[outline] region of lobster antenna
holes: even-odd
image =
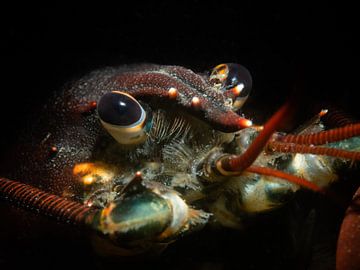
[[[285,180],[288,182],[295,184],[307,189],[327,196],[332,199],[335,203],[344,207],[347,206],[347,202],[342,198],[337,195],[339,194],[334,193],[330,190],[326,190],[324,189],[304,178],[281,171],[267,167],[253,166],[251,166],[246,169],[247,173],[248,172],[274,177]]]
[[[262,130],[249,147],[243,154],[239,155],[226,155],[221,157],[215,161],[215,166],[214,166],[221,175],[230,175],[236,172],[236,174],[243,171],[251,165],[262,151],[265,146],[267,145],[268,141],[276,130],[283,126],[286,120],[290,119],[293,114],[295,110],[295,103],[293,98],[287,102],[267,121]]]
[[[323,155],[353,160],[360,160],[360,152],[353,151],[349,151],[341,149],[326,147],[307,145],[302,144],[286,143],[277,141],[269,142],[268,147],[271,151],[286,153],[295,153],[308,154]]]
[[[101,210],[91,207],[89,207],[78,202],[72,201],[62,197],[45,192],[39,189],[26,184],[4,178],[0,178],[0,197],[23,208],[29,208],[44,215],[52,217],[63,222],[69,223],[80,226],[86,226],[91,225],[95,217]]]
[[[360,136],[360,122],[355,124],[351,124],[341,127],[316,133],[310,134],[296,135],[290,134],[280,138],[278,140],[282,142],[299,144],[310,145],[320,145],[343,140],[351,138],[351,137]]]
[[[246,169],[247,172],[256,173],[258,174],[270,176],[283,179],[287,181],[316,192],[323,193],[325,193],[325,190],[324,190],[315,184],[303,178],[274,169],[266,167],[255,166],[251,166]]]

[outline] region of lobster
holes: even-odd
[[[86,228],[94,234],[96,239],[115,250],[116,256],[135,256],[158,253],[177,240],[209,226],[241,230],[247,228],[260,215],[276,212],[294,199],[304,189],[338,200],[327,188],[339,178],[339,172],[360,158],[360,124],[347,117],[342,117],[331,111],[323,110],[290,135],[280,131],[296,112],[296,99],[290,99],[263,125],[256,125],[238,113],[251,93],[252,79],[249,71],[239,64],[227,63],[216,66],[210,73],[199,74],[179,66],[165,66],[149,64],[123,66],[95,71],[75,82],[49,102],[18,150],[14,151],[15,160],[22,160],[15,170],[2,172],[4,177],[0,179],[0,195],[3,200],[24,208],[29,208],[59,221]],[[344,220],[338,243],[337,269],[355,269],[359,264],[359,221],[357,192]],[[324,120],[327,116],[336,127],[328,130]],[[27,184],[12,179],[25,179]]]

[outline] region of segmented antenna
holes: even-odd
[[[311,134],[296,135],[290,134],[278,139],[282,142],[299,144],[312,145],[320,145],[343,140],[351,138],[351,137],[360,136],[360,123],[353,124],[347,125],[342,127]]]
[[[275,141],[268,143],[268,148],[272,151],[280,152],[285,153],[295,153],[308,154],[323,155],[354,160],[360,160],[360,152],[353,151],[349,151],[341,149],[326,147],[298,144],[290,143],[286,143]]]
[[[294,109],[293,102],[288,102],[280,108],[268,121],[264,126],[263,130],[259,134],[254,140],[247,150],[241,155],[229,155],[221,158],[216,162],[216,166],[221,173],[222,171],[229,172],[240,172],[246,169],[252,164],[262,151],[265,146],[272,135],[284,122],[293,113]]]
[[[258,174],[270,176],[278,178],[283,179],[291,183],[293,183],[305,188],[321,193],[326,193],[323,189],[319,187],[315,184],[303,178],[274,169],[266,167],[252,166],[251,166],[246,169],[247,172],[257,173]]]
[[[82,204],[77,202],[68,200],[62,197],[45,192],[29,185],[3,178],[0,178],[0,197],[14,204],[16,204],[23,208],[29,208],[42,214],[55,218],[60,221],[77,225],[90,225],[99,210]]]

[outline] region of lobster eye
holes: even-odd
[[[220,86],[221,91],[223,91],[225,96],[231,97],[233,101],[233,110],[236,110],[242,107],[242,106],[248,97],[252,88],[252,78],[250,72],[244,67],[238,64],[232,63],[228,63],[224,64],[220,64],[213,69],[209,79],[210,83]]]
[[[101,123],[108,132],[121,144],[137,144],[143,142],[146,138],[145,128],[147,128],[146,121],[146,113],[145,111],[137,100],[128,94],[118,91],[113,91],[102,96],[99,102],[97,108]]]

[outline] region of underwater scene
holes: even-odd
[[[148,267],[181,269],[357,269],[360,262],[359,249],[360,228],[359,201],[360,117],[356,98],[355,69],[351,68],[353,49],[351,22],[333,19],[347,13],[330,5],[294,8],[274,5],[260,9],[245,1],[242,9],[197,1],[172,7],[164,1],[142,4],[134,2],[128,8],[90,7],[31,7],[29,14],[26,7],[10,9],[18,20],[13,24],[5,24],[6,68],[4,87],[1,95],[0,208],[0,269],[31,267],[58,269],[70,268],[98,269]]]

